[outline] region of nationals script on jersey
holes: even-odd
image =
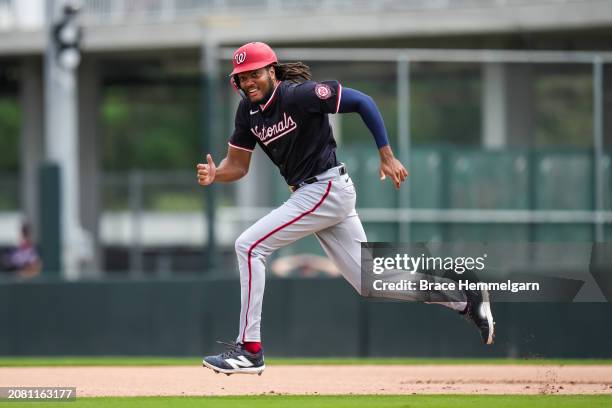
[[[265,145],[267,145],[273,141],[296,129],[297,129],[297,124],[293,120],[291,116],[289,116],[285,113],[283,113],[283,119],[277,123],[267,127],[263,125],[260,130],[260,125],[256,125],[255,128],[251,128],[252,133]]]
[[[230,138],[229,145],[241,149],[253,151],[257,143],[278,167],[287,184],[294,185],[338,165],[336,154],[336,144],[327,114],[338,112],[341,98],[341,85],[336,81],[325,81],[321,82],[307,81],[299,84],[283,81],[278,84],[270,98],[265,105],[253,104],[243,98],[236,112],[234,132]]]

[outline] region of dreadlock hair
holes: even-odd
[[[276,63],[272,65],[275,70],[277,80],[284,80],[297,83],[312,79],[312,75],[309,66],[301,62],[294,62],[290,63]]]

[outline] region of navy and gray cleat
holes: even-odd
[[[495,335],[494,330],[495,322],[494,324],[491,308],[488,290],[469,290],[465,291],[467,299],[467,305],[465,310],[461,314],[465,315],[466,318],[475,324],[479,331],[482,339],[485,344],[489,345],[493,344]]]
[[[218,355],[205,357],[203,361],[203,366],[211,369],[217,373],[224,373],[228,375],[235,374],[261,374],[265,368],[264,360],[263,349],[256,353],[251,353],[245,349],[241,343],[232,343],[218,342],[225,345],[229,348],[225,352]]]

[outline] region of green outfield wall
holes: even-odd
[[[498,333],[496,345],[489,347],[482,346],[476,330],[450,310],[434,305],[363,300],[343,279],[269,279],[267,283],[262,326],[266,352],[273,356],[395,356],[418,357],[507,357],[612,358],[612,305],[605,303],[576,303],[572,304],[544,303],[502,303],[494,305]],[[79,282],[40,282],[0,284],[0,355],[199,355],[220,350],[214,340],[231,340],[236,336],[240,301],[238,279],[210,280],[195,278],[169,281]]]

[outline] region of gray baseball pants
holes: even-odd
[[[261,342],[261,317],[265,285],[266,258],[276,250],[292,243],[310,234],[314,233],[329,258],[333,261],[344,277],[361,295],[361,242],[366,242],[366,236],[360,220],[355,209],[356,195],[354,184],[348,174],[341,175],[339,165],[317,176],[318,182],[305,185],[292,193],[286,202],[259,220],[240,235],[235,244],[240,272],[241,292],[241,306],[238,342]],[[455,309],[463,308],[465,304],[459,301],[460,305],[448,304],[444,305]],[[415,300],[413,294],[407,293],[404,299]]]

